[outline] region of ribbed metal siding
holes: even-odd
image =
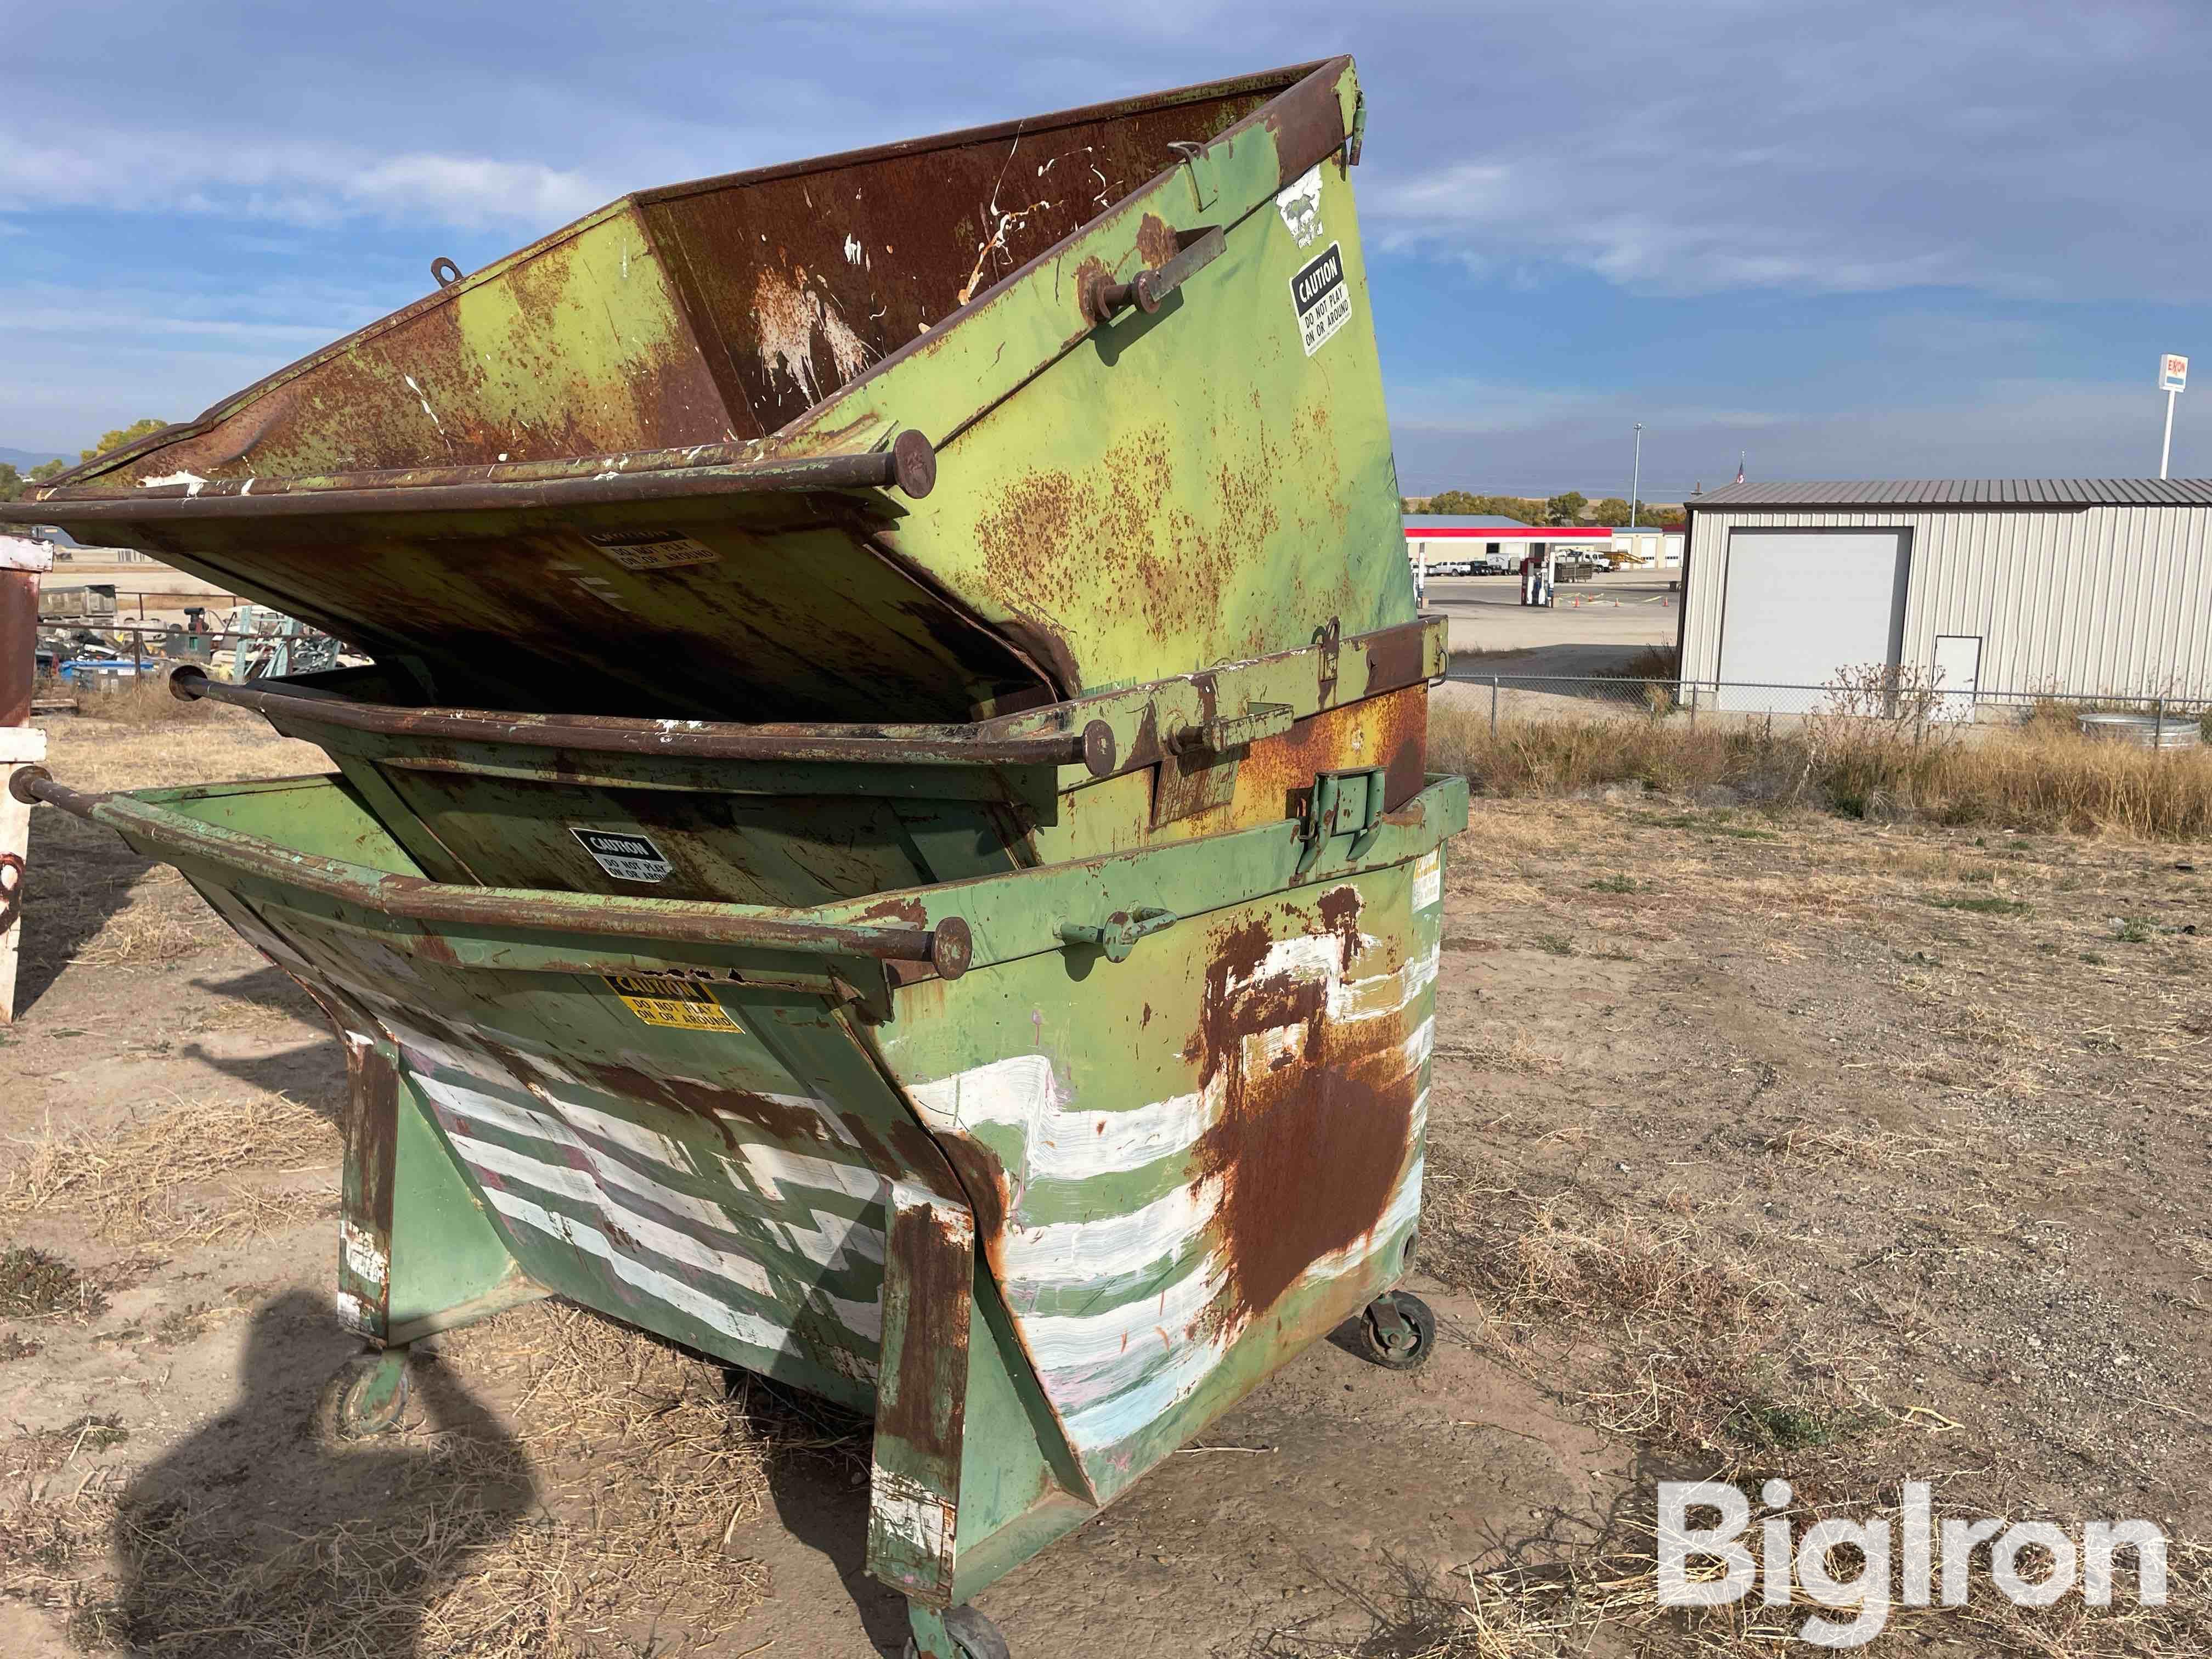
[[[1684,673],[1707,680],[1717,675],[1728,532],[1735,529],[1908,530],[1911,552],[1903,650],[1905,663],[1928,668],[1937,634],[1981,636],[1980,684],[1985,690],[2049,690],[2093,695],[2212,696],[2212,509],[2095,506],[2078,512],[1698,511],[1684,605]]]

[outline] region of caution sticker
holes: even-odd
[[[743,1030],[704,985],[674,975],[644,974],[612,974],[602,975],[620,1000],[647,1024],[686,1030],[738,1034]]]
[[[1325,252],[1304,266],[1290,280],[1305,355],[1310,356],[1350,319],[1352,306],[1339,243],[1332,243]]]
[[[647,836],[637,833],[571,827],[571,832],[609,877],[622,880],[642,883],[659,883],[672,872],[672,864]]]
[[[586,533],[586,538],[626,569],[647,571],[719,562],[720,556],[716,550],[674,531],[630,531]]]

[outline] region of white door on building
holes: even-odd
[[[1932,718],[1953,721],[1972,720],[1978,682],[1978,665],[1982,642],[1980,636],[1937,635],[1935,639],[1931,672],[1936,696],[1930,713]]]
[[[1844,672],[1898,664],[1908,569],[1905,533],[1899,531],[1736,532],[1728,538],[1717,679],[1723,683],[1717,703],[1722,708],[1802,712],[1820,701],[1811,689],[1833,686]]]

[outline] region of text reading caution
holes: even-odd
[[[645,883],[660,883],[672,873],[672,866],[654,843],[641,834],[573,828],[571,831],[607,875],[620,880]]]
[[[1333,243],[1323,253],[1302,268],[1291,282],[1305,356],[1313,356],[1350,318],[1352,305],[1342,264],[1340,244]]]
[[[602,976],[623,1002],[644,1022],[653,1025],[703,1031],[740,1033],[742,1030],[705,986],[675,975],[635,974],[609,974]]]
[[[588,540],[627,569],[645,571],[713,562],[720,559],[719,552],[702,544],[673,531],[634,531],[627,532],[587,532]]]

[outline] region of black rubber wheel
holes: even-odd
[[[1425,1302],[1407,1291],[1394,1291],[1388,1297],[1407,1328],[1394,1339],[1387,1337],[1376,1316],[1376,1304],[1364,1312],[1359,1322],[1363,1350],[1368,1358],[1378,1364],[1393,1370],[1413,1370],[1426,1364],[1436,1346],[1436,1318]]]
[[[390,1362],[385,1354],[373,1352],[356,1356],[339,1368],[325,1384],[318,1398],[314,1423],[318,1437],[327,1444],[363,1439],[390,1431],[400,1423],[410,1393],[407,1370],[401,1360],[396,1383],[384,1400],[371,1399],[380,1371]]]
[[[970,1606],[949,1608],[941,1617],[963,1659],[1011,1659],[1011,1650],[1001,1632],[988,1616]],[[916,1642],[910,1636],[904,1650],[905,1659],[916,1659],[919,1650]]]

